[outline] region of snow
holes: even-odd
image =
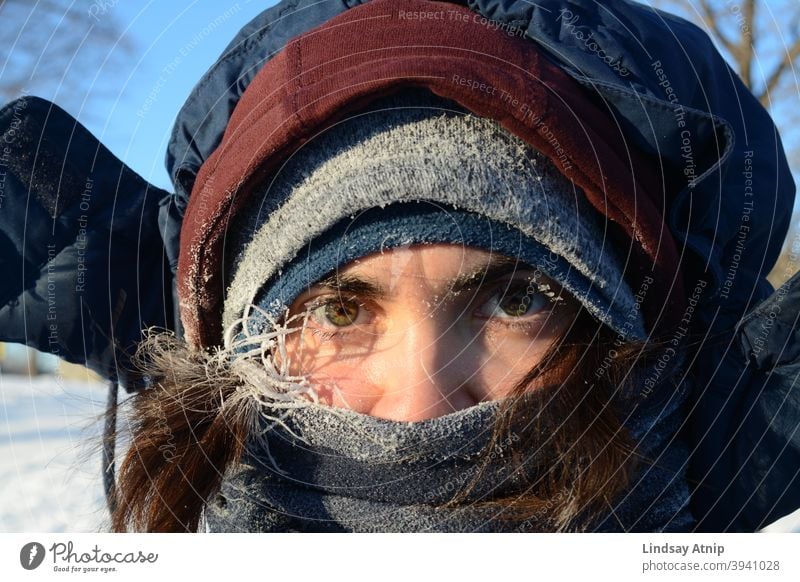
[[[762,531],[770,533],[775,532],[789,532],[800,533],[800,508],[794,512],[777,520],[763,529]]]
[[[0,532],[95,532],[109,530],[102,483],[100,439],[102,435],[102,420],[107,394],[107,385],[89,381],[65,380],[56,375],[33,377],[0,374]],[[770,532],[800,531],[800,510],[765,528]]]
[[[87,381],[65,380],[55,375],[32,377],[0,374],[0,532],[85,532],[108,531],[108,518],[103,494],[100,443],[107,388],[105,384]]]

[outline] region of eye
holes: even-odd
[[[483,317],[489,318],[510,319],[533,315],[545,309],[551,302],[536,289],[535,284],[526,282],[513,282],[500,285],[491,296],[478,310],[478,314]]]
[[[317,324],[323,327],[344,328],[359,323],[364,323],[364,319],[368,316],[368,312],[359,302],[354,299],[343,299],[340,297],[326,297],[310,303],[307,308],[310,314],[310,318]]]

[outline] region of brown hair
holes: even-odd
[[[540,434],[549,434],[547,446],[557,454],[557,460],[531,484],[524,496],[486,501],[505,508],[502,517],[523,521],[521,528],[544,529],[551,531],[582,531],[628,486],[634,463],[630,438],[620,421],[616,402],[631,389],[632,369],[651,362],[650,356],[659,351],[659,342],[621,343],[617,334],[580,308],[569,331],[553,344],[542,359],[515,388],[504,404],[501,420],[536,413],[528,429],[508,439],[509,422],[503,420],[495,425],[492,444],[485,452],[486,462],[497,446],[507,447],[516,463],[523,463],[530,448],[542,445]],[[228,357],[219,349],[196,351],[170,333],[151,331],[140,345],[135,360],[140,369],[152,378],[153,387],[133,396],[121,405],[125,411],[123,425],[128,427],[129,449],[120,467],[115,494],[116,507],[112,515],[112,531],[196,532],[204,505],[218,489],[226,470],[236,463],[244,451],[251,420],[251,398],[237,391],[243,380],[228,366]],[[534,379],[550,388],[527,390]],[[525,393],[525,408],[518,406]],[[458,503],[459,494],[450,503]]]
[[[233,398],[237,385],[221,359],[207,351],[196,351],[170,333],[150,330],[137,350],[135,364],[153,379],[153,387],[135,395],[122,405],[129,441],[129,449],[120,467],[114,494],[115,509],[112,516],[112,531],[189,532],[197,531],[203,505],[219,486],[226,467],[236,462],[243,451],[247,432],[246,411],[241,402]]]
[[[546,447],[550,461],[532,481],[524,494],[482,502],[503,509],[496,518],[518,520],[520,531],[582,531],[590,527],[628,487],[639,459],[633,455],[633,442],[621,421],[621,403],[634,396],[636,370],[650,365],[661,351],[659,340],[623,342],[616,332],[598,322],[581,307],[571,328],[560,341],[554,342],[539,362],[513,389],[500,410],[500,418],[494,427],[492,441],[495,450],[509,453],[517,468],[530,461],[531,451]],[[480,476],[480,471],[478,475],[451,503],[458,503]],[[512,419],[516,426],[526,427],[516,434],[511,432]],[[545,387],[530,390],[530,385],[535,381]],[[485,451],[485,464],[493,450]]]

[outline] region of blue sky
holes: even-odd
[[[189,2],[151,2],[119,2],[111,8],[117,21],[124,27],[123,36],[133,41],[135,60],[126,70],[110,75],[103,88],[111,95],[101,100],[93,100],[91,111],[71,111],[114,153],[150,182],[168,190],[172,190],[164,165],[164,158],[171,128],[178,111],[194,86],[243,25],[276,1],[261,1],[215,2],[207,0],[196,0]]]

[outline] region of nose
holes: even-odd
[[[475,405],[479,401],[472,387],[472,367],[469,362],[477,360],[471,354],[467,343],[463,342],[455,329],[446,330],[436,318],[423,315],[414,320],[409,321],[388,338],[387,345],[376,355],[382,360],[378,368],[380,377],[374,379],[381,388],[381,395],[370,413],[377,417],[408,422],[434,418]]]

